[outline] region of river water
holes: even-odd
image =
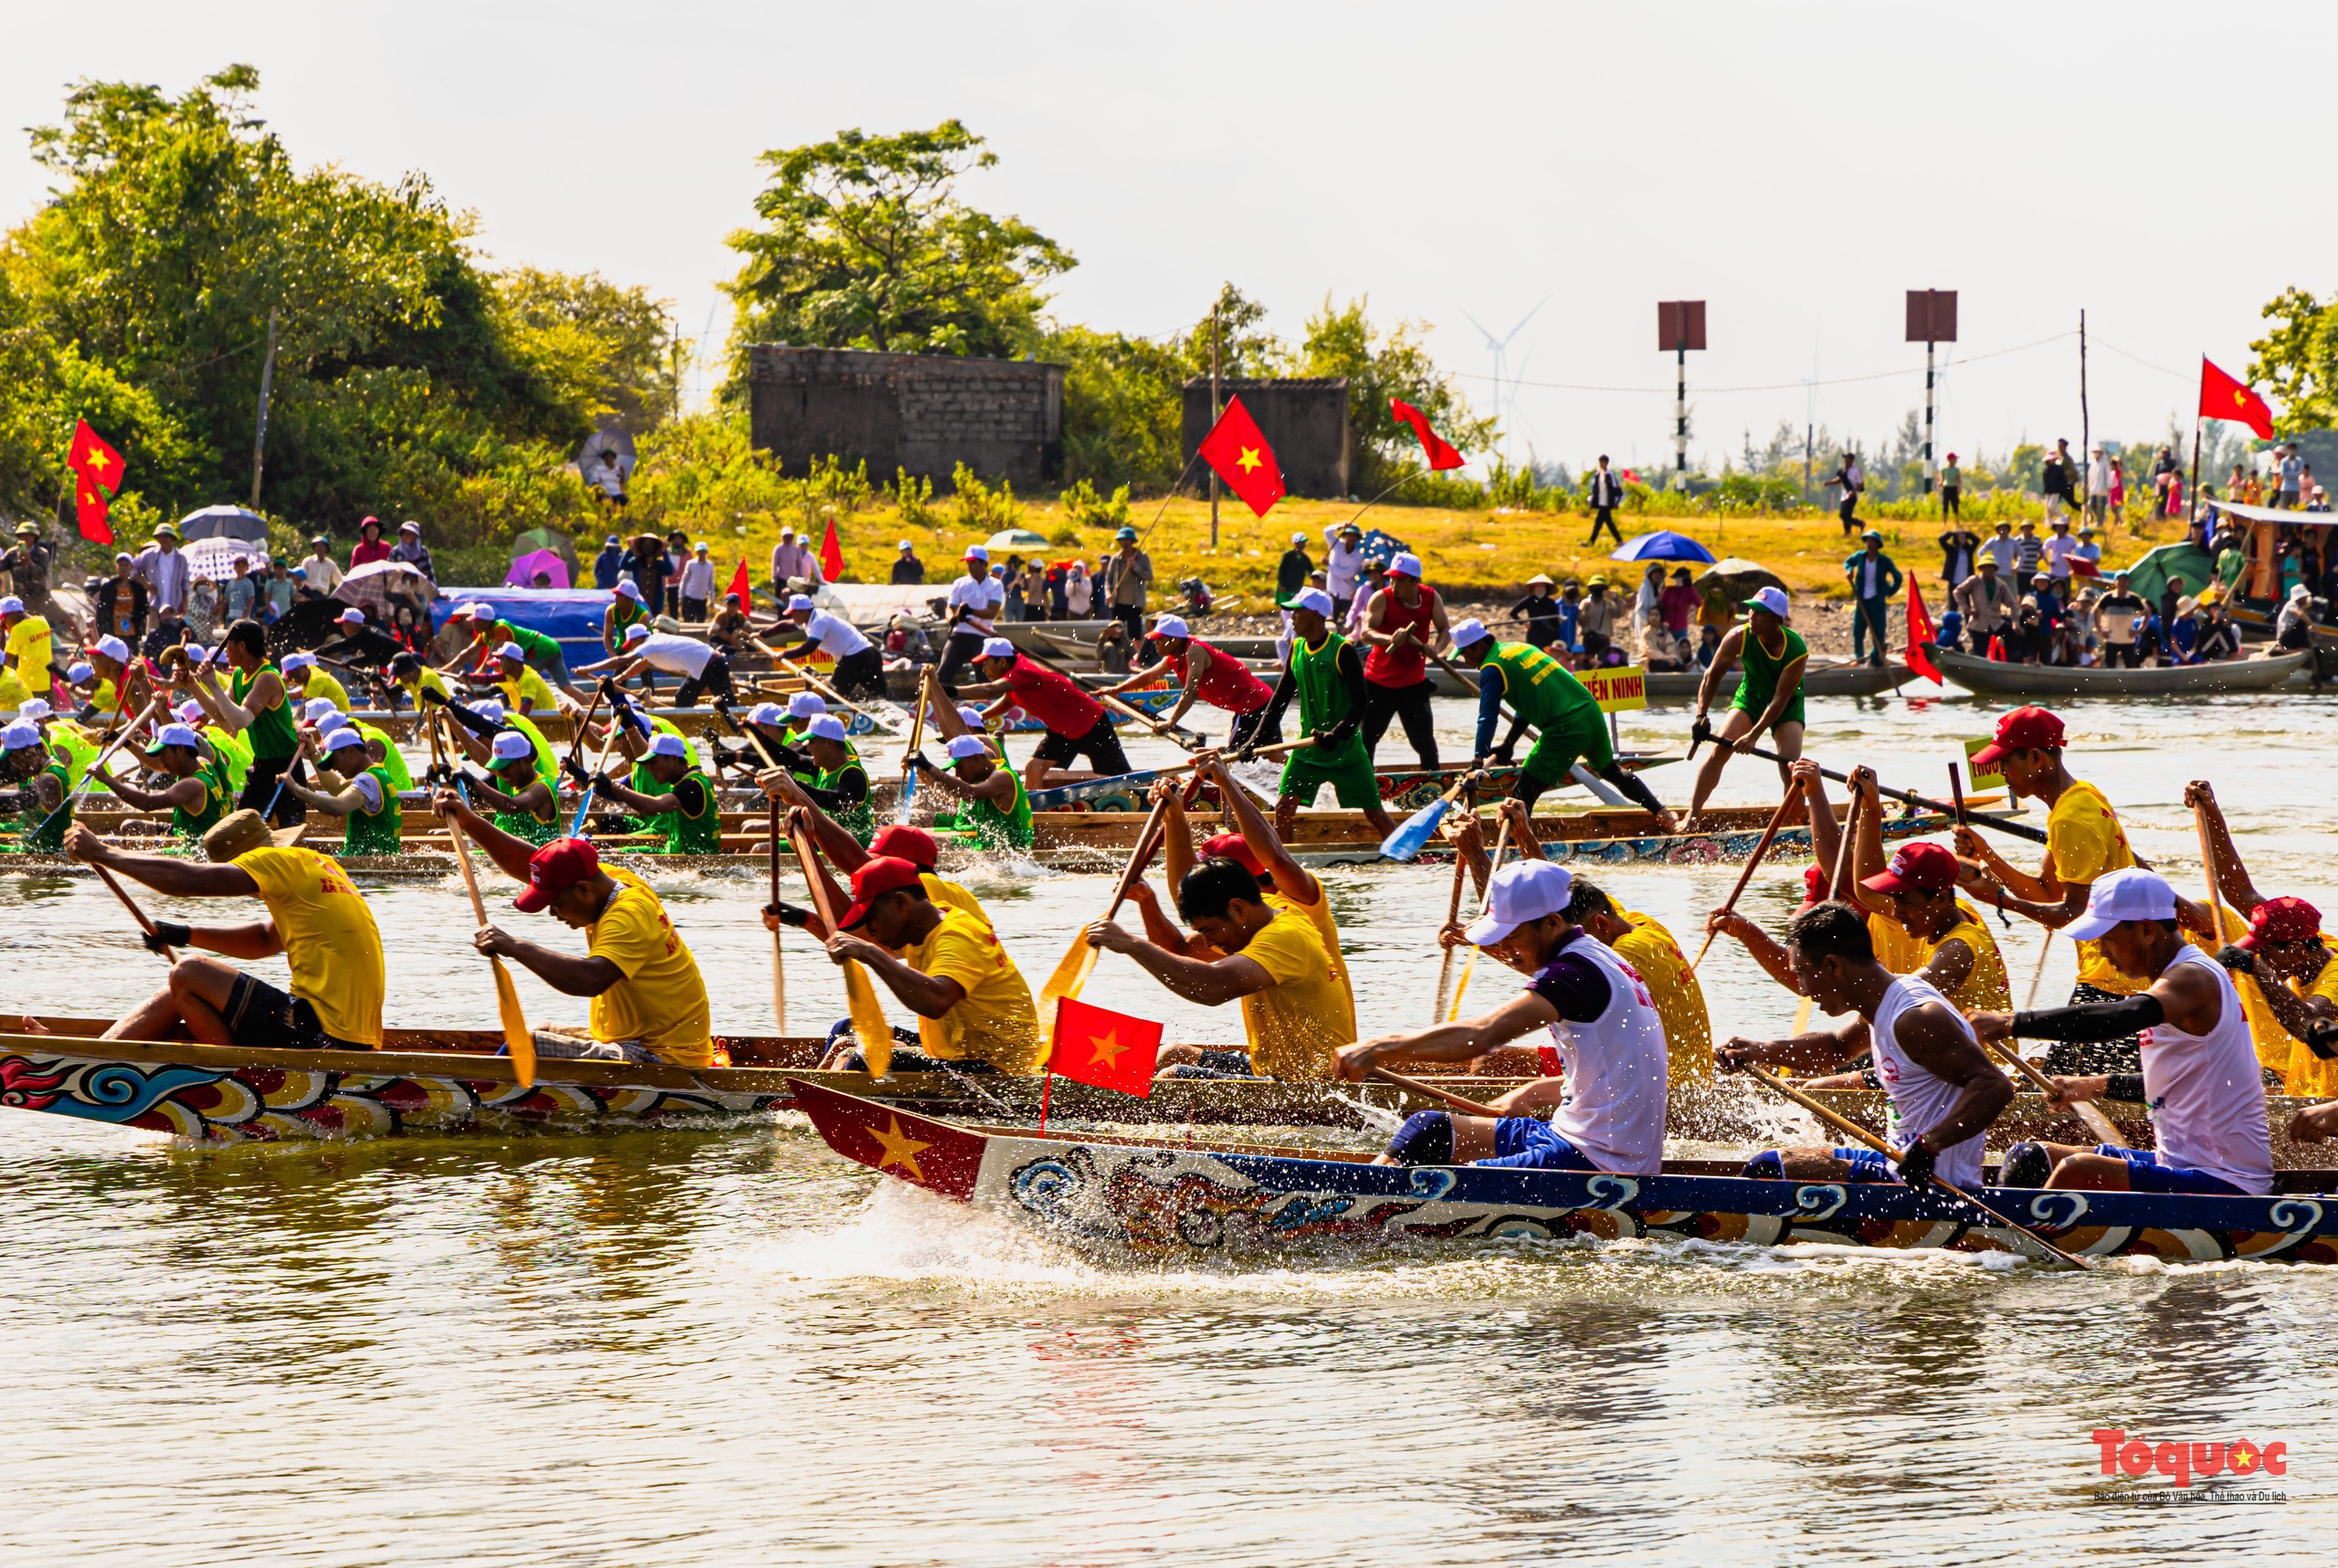
[[[1657,1244],[1501,1244],[1478,1250],[1177,1268],[1097,1258],[843,1164],[796,1118],[751,1129],[201,1151],[33,1113],[0,1112],[0,1200],[10,1218],[0,1300],[19,1348],[0,1368],[0,1551],[9,1562],[702,1563],[1488,1563],[1567,1557],[1656,1563],[1966,1563],[1997,1557],[2325,1563],[2332,1557],[2338,1270],[2123,1262],[2084,1276],[1995,1258]],[[2295,696],[2181,706],[2069,706],[2072,763],[2120,806],[2138,847],[2185,886],[2198,879],[2183,784],[2214,779],[2260,887],[2338,907],[2325,846],[2333,708]],[[160,969],[93,881],[0,878],[0,1010],[114,1011],[155,984]],[[1330,871],[1366,1028],[1426,1023],[1446,873],[1389,867]],[[454,881],[370,891],[391,957],[391,1023],[491,1023],[492,1001]],[[1812,701],[1812,752],[1928,792],[1990,714],[1968,700]],[[659,884],[713,991],[718,1029],[767,1029],[771,997],[758,882],[679,876]],[[2158,1441],[2287,1443],[2286,1501],[2154,1505],[2141,1482],[2101,1475],[2098,1427]],[[1035,980],[1107,895],[1107,879],[1004,866],[968,874]],[[1702,971],[1717,1034],[1783,1032],[1793,1004],[1727,942]],[[1603,873],[1603,883],[1687,939],[1734,875],[1722,867]],[[1237,1039],[1239,1020],[1186,1005],[1108,957],[1088,997],[1169,1020],[1172,1038]],[[832,971],[791,937],[790,1020],[800,1032],[842,1011]],[[1775,929],[1799,897],[1798,867],[1765,868],[1745,906]],[[1628,744],[1682,744],[1685,712],[1632,715]],[[1774,801],[1775,773],[1739,758],[1720,799]],[[532,1018],[582,1019],[582,1007],[521,978]],[[2037,945],[2020,931],[2007,941],[2018,995]],[[2068,944],[2058,942],[2040,995],[2067,993]],[[1465,751],[1467,711],[1440,705],[1447,747]],[[1650,775],[1663,799],[1686,800],[1685,766]]]

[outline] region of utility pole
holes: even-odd
[[[1221,359],[1221,324],[1222,293],[1220,301],[1213,306],[1211,388],[1213,428],[1223,413],[1220,395]],[[1219,535],[1219,479],[1214,467],[1210,474],[1210,544],[1213,553],[1217,549]]]
[[[1672,351],[1676,356],[1676,405],[1675,410],[1676,485],[1685,489],[1686,454],[1688,433],[1685,390],[1686,353],[1692,349],[1702,352],[1707,347],[1705,331],[1705,300],[1659,302],[1659,349]]]
[[[1815,438],[1815,423],[1806,423],[1806,447],[1803,497],[1806,506],[1812,500],[1813,467]]]
[[[257,512],[260,500],[264,458],[272,383],[273,363],[276,353],[279,309],[272,305],[269,321],[266,350],[258,394],[249,508]]]
[[[1934,428],[1936,400],[1935,347],[1937,342],[1957,341],[1957,293],[1954,290],[1908,290],[1906,296],[1906,342],[1923,342],[1926,348],[1924,420],[1922,455],[1924,494],[1929,497],[1934,492],[1937,472]]]
[[[2087,374],[2086,313],[2083,307],[2080,313],[2079,339],[2080,386],[2081,411],[2081,443],[2077,460],[2080,466],[2091,464],[2091,428],[2088,400]]]

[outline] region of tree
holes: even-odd
[[[997,163],[983,141],[953,118],[928,131],[879,136],[850,129],[826,142],[763,154],[772,180],[754,204],[763,226],[733,234],[728,243],[747,259],[727,289],[740,308],[733,349],[733,384],[743,384],[744,345],[760,341],[895,352],[1001,355],[1018,352],[1038,336],[1039,284],[1076,265],[1070,253],[1016,217],[994,217],[963,203],[955,192],[960,175]]]
[[[557,388],[563,402],[587,408],[594,416],[614,415],[635,432],[645,432],[673,417],[678,410],[679,369],[667,306],[639,288],[621,288],[595,274],[571,275],[520,267],[497,278],[498,293],[517,353],[533,363],[539,375]]]
[[[2338,426],[2338,306],[2323,303],[2309,291],[2291,287],[2262,308],[2261,316],[2277,323],[2265,336],[2249,343],[2253,356],[2247,374],[2252,382],[2267,383],[2283,405],[2275,424],[2280,435]]]
[[[1424,413],[1439,434],[1466,454],[1487,451],[1496,437],[1496,420],[1476,417],[1450,379],[1437,369],[1421,340],[1427,329],[1424,322],[1402,321],[1384,336],[1374,330],[1365,313],[1368,300],[1362,297],[1336,309],[1328,298],[1310,321],[1294,374],[1308,376],[1345,376],[1350,380],[1349,416],[1355,440],[1357,463],[1353,480],[1360,493],[1374,493],[1398,480],[1406,467],[1423,467],[1416,439],[1390,412],[1390,398],[1400,398]]]

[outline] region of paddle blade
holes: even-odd
[[[891,1030],[874,991],[873,984],[859,963],[847,960],[843,964],[848,1014],[871,1077],[883,1078],[889,1073],[893,1043]]]
[[[1449,1007],[1444,1014],[1442,1021],[1449,1023],[1458,1019],[1473,973],[1477,954],[1474,950],[1463,966],[1458,984],[1454,990]]]
[[[511,976],[500,958],[491,958],[500,1022],[516,1078],[521,1089],[532,1087],[535,1079],[536,1063],[532,1034],[525,1016]]]
[[[1451,994],[1455,950],[1448,946],[1443,952],[1432,1013],[1432,1022],[1442,1022],[1448,1018],[1447,1006]]]
[[[904,771],[896,810],[896,823],[901,826],[908,826],[911,822],[915,791],[916,771],[912,768]]]
[[[1438,829],[1449,808],[1449,801],[1441,799],[1423,808],[1398,826],[1381,845],[1381,852],[1385,858],[1400,861],[1409,861],[1416,857]]]
[[[775,1035],[785,1036],[786,1032],[786,1000],[783,950],[780,933],[774,931],[772,985],[774,1010],[774,1030]]]
[[[1056,999],[1064,996],[1077,997],[1094,967],[1099,951],[1087,941],[1090,928],[1083,926],[1076,935],[1073,942],[1042,987],[1038,999],[1040,1016],[1052,1016]]]

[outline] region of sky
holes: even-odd
[[[260,68],[258,108],[301,164],[332,163],[385,182],[416,169],[479,221],[479,244],[496,262],[599,273],[670,301],[683,333],[721,351],[729,233],[751,221],[764,150],[961,118],[1000,158],[962,185],[968,201],[1025,218],[1079,257],[1050,307],[1060,319],[1151,335],[1189,324],[1230,279],[1291,339],[1323,300],[1368,296],[1374,321],[1413,319],[1480,412],[1501,406],[1513,459],[1669,461],[1673,365],[1656,342],[1657,300],[1707,300],[1711,349],[1689,356],[1693,457],[1715,465],[1785,420],[1880,442],[1922,401],[1923,348],[1902,342],[1906,289],[1957,289],[1962,342],[1943,348],[1939,445],[2000,455],[2017,439],[2081,438],[2079,314],[2088,319],[2087,402],[2097,437],[2144,440],[2191,416],[2199,355],[2243,373],[2264,303],[2286,288],[2338,289],[2338,205],[2293,150],[2323,146],[2338,5],[821,5],[705,0],[559,6],[115,1],[105,7],[34,6],[16,17],[0,69],[0,126],[51,124],[79,79],[151,81],[174,93],[231,61]],[[0,135],[0,212],[13,221],[42,202],[48,182],[15,130]],[[1499,390],[1487,334],[1511,338]]]

